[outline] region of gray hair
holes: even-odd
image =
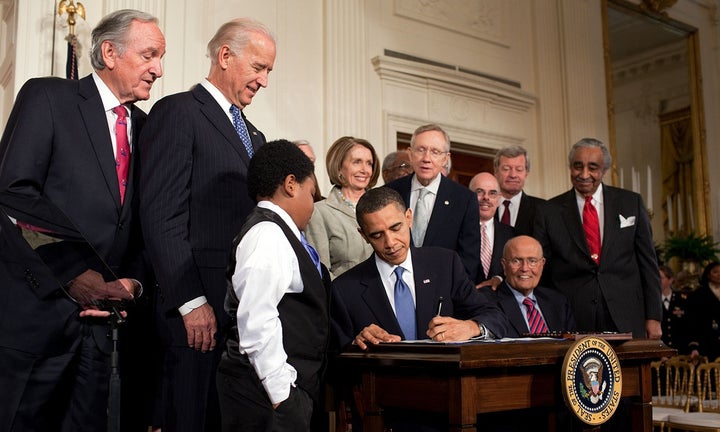
[[[427,124],[419,127],[415,130],[411,138],[410,143],[411,147],[415,148],[415,143],[416,137],[422,133],[430,131],[436,131],[442,133],[444,137],[445,143],[445,151],[448,152],[450,151],[450,139],[448,135],[439,125],[435,124]]]
[[[568,156],[568,165],[571,169],[576,151],[580,148],[598,148],[601,150],[603,157],[603,174],[608,171],[611,166],[612,160],[609,150],[605,144],[601,141],[594,138],[584,138],[574,144],[571,149]]]
[[[530,161],[525,148],[519,145],[511,145],[502,148],[498,150],[494,158],[493,164],[496,171],[500,165],[500,158],[503,157],[511,159],[521,156],[525,156],[525,169],[528,173],[530,170]]]
[[[392,169],[392,165],[394,165],[399,153],[399,151],[395,151],[386,155],[386,156],[383,161],[382,166],[382,170],[384,171]]]
[[[236,55],[240,54],[251,41],[253,34],[259,33],[265,36],[275,44],[275,38],[270,29],[260,22],[252,18],[236,18],[222,25],[209,42],[207,46],[207,54],[213,64],[217,64],[217,57],[221,47],[224,45],[228,45],[232,53]]]
[[[127,36],[133,21],[138,21],[144,23],[153,23],[158,24],[158,19],[152,15],[144,12],[132,9],[123,9],[111,13],[102,18],[98,24],[93,30],[91,36],[91,42],[90,59],[92,67],[96,70],[103,70],[106,66],[103,59],[102,46],[103,42],[108,41],[115,46],[119,56],[123,55],[126,49]]]

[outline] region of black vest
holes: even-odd
[[[297,385],[317,400],[319,396],[320,383],[325,366],[329,331],[329,275],[324,267],[322,279],[304,246],[278,214],[265,208],[256,207],[248,217],[240,232],[234,241],[232,251],[236,250],[240,241],[253,226],[260,222],[267,221],[275,223],[281,228],[289,241],[298,259],[299,267],[304,288],[302,293],[286,293],[278,305],[279,316],[282,326],[284,350],[288,357],[288,361],[297,371]],[[233,252],[228,272],[228,290],[225,300],[225,309],[233,318],[227,341],[225,356],[226,366],[251,367],[246,355],[240,353],[238,341],[237,323],[235,317],[239,303],[230,281],[236,264]]]

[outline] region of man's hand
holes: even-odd
[[[184,323],[187,334],[187,339],[189,347],[200,351],[204,353],[213,350],[216,344],[215,335],[217,331],[217,324],[213,309],[207,302],[201,306],[195,309],[183,316]]]
[[[367,345],[368,343],[376,345],[383,342],[399,342],[402,338],[399,336],[390,334],[376,324],[371,324],[363,329],[353,340],[353,344],[357,345],[363,350],[367,349]]]
[[[430,321],[426,335],[436,342],[444,342],[465,341],[480,335],[480,329],[476,321],[470,320],[458,320],[454,318],[445,316],[436,316]]]
[[[661,323],[657,320],[652,320],[650,319],[645,321],[646,338],[651,339],[655,339],[657,340],[661,338],[662,334]]]
[[[488,286],[494,291],[496,291],[498,287],[502,282],[498,277],[493,277],[491,278],[486,280],[476,285],[476,289],[479,289]]]
[[[78,302],[83,309],[96,309],[93,303],[94,300],[102,300],[106,299],[117,300],[133,300],[134,287],[132,281],[125,279],[117,280],[106,282],[100,273],[93,270],[87,270],[68,283],[67,288],[69,295]]]

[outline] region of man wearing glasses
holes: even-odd
[[[505,243],[515,235],[513,227],[499,222],[494,218],[500,199],[500,188],[497,180],[491,173],[483,172],[474,176],[469,183],[469,189],[475,193],[478,201],[480,222],[479,227],[481,240],[480,255],[480,264],[475,282],[478,289],[489,285],[494,291],[503,280],[503,269],[501,263],[502,254]]]
[[[545,262],[541,245],[534,238],[527,236],[517,236],[506,242],[503,253],[502,264],[506,278],[494,294],[488,290],[483,291],[491,296],[495,296],[498,307],[503,311],[510,325],[505,337],[519,337],[527,334],[552,332],[575,331],[575,320],[569,303],[566,297],[558,291],[546,287],[538,286]]]
[[[434,246],[454,250],[459,254],[470,280],[476,279],[480,260],[480,239],[478,205],[476,195],[461,185],[441,175],[442,168],[446,165],[450,152],[450,140],[446,132],[438,125],[428,124],[416,129],[411,139],[411,144],[408,150],[414,173],[391,182],[387,186],[399,192],[408,208],[412,209],[413,217],[412,242],[415,247]]]
[[[389,153],[383,160],[382,173],[383,180],[385,184],[402,177],[413,174],[413,170],[410,162],[410,158],[408,152],[404,150]]]

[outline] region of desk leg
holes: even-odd
[[[476,399],[477,391],[475,377],[464,376],[466,377],[451,378],[449,384],[448,417],[449,425],[448,430],[451,432],[477,432],[477,403]]]
[[[652,432],[652,378],[651,369],[649,364],[643,364],[639,366],[640,370],[640,396],[631,398],[631,419],[633,431]]]
[[[368,432],[384,432],[384,425],[381,408],[378,406],[376,396],[375,374],[371,372],[366,372],[362,374],[362,386],[361,390],[363,402],[363,407],[364,415],[362,420],[363,422],[363,429]]]

